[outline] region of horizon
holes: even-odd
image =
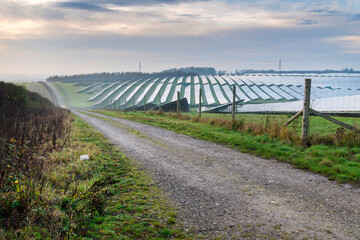
[[[20,82],[18,83],[24,82],[45,81],[48,77],[63,76],[69,76],[82,75],[82,74],[86,75],[106,73],[120,73],[125,72],[136,73],[153,74],[162,73],[162,72],[171,69],[166,69],[159,72],[146,72],[142,71],[142,72],[137,71],[129,72],[131,71],[113,72],[88,72],[68,74],[52,75],[0,75],[0,81],[11,82]],[[279,74],[284,73],[284,74],[293,72],[297,72],[300,74],[304,74],[309,73],[313,74],[330,73],[334,72],[335,73],[349,73],[349,74],[353,73],[357,74],[360,73],[359,69],[346,68],[344,69],[327,69],[317,70],[313,69],[313,70],[309,69],[305,70],[285,70],[279,71],[272,69],[238,69],[240,74],[253,74],[251,73],[260,74]],[[227,72],[219,75],[230,75],[228,74],[236,75],[236,72]],[[223,71],[216,69],[218,76],[218,71]],[[186,67],[179,67],[182,68],[188,68]],[[349,69],[350,71],[345,70]],[[240,72],[245,71],[242,73]],[[208,67],[203,67],[206,68]]]
[[[140,60],[143,72],[159,72],[167,69],[191,66],[207,66],[230,72],[243,69],[277,69],[279,58],[282,62],[282,70],[337,69],[351,68],[360,69],[360,31],[358,27],[360,19],[360,1],[356,0],[346,2],[325,0],[310,1],[260,0],[255,1],[219,0],[153,0],[149,1],[135,0],[131,1],[117,0],[106,1],[100,0],[4,0],[0,7],[2,18],[0,25],[0,78],[24,77],[39,78],[55,75],[69,75],[83,73],[137,71]]]

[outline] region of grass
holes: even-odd
[[[338,133],[328,135],[324,134],[323,138],[314,134],[311,147],[305,148],[299,144],[299,137],[296,133],[296,127],[283,129],[279,121],[269,121],[267,129],[264,123],[258,124],[244,120],[235,122],[218,119],[207,118],[205,114],[200,122],[196,116],[193,117],[184,115],[169,114],[150,112],[146,113],[138,112],[121,112],[115,111],[99,110],[98,112],[110,116],[123,118],[137,121],[155,126],[165,128],[180,133],[202,139],[227,145],[243,152],[251,153],[266,158],[275,158],[281,161],[287,162],[298,168],[307,170],[327,176],[330,179],[360,185],[360,146],[357,135],[352,136],[349,132],[340,137]],[[328,125],[332,123],[327,123],[321,127],[330,132]],[[348,138],[355,142],[347,141]],[[322,140],[324,143],[320,144]],[[347,134],[350,134],[351,138]]]
[[[335,133],[340,126],[320,117],[316,116],[311,116],[310,121],[310,125],[309,134],[312,135],[318,134],[318,135],[322,136]],[[235,119],[241,119],[247,122],[263,123],[267,121],[278,121],[284,123],[288,121],[293,115],[266,114],[248,114],[236,114]],[[355,127],[360,128],[359,117],[344,117],[330,116],[336,119],[347,124]],[[206,118],[221,119],[226,119],[231,120],[231,114],[213,113],[202,113],[202,116]],[[290,124],[295,129],[297,133],[301,134],[302,124],[302,117],[300,117]],[[182,113],[182,115],[190,116],[191,118],[197,116],[199,113]]]
[[[1,213],[5,212],[3,203],[8,202],[12,208],[24,201],[28,201],[26,207],[27,214],[19,224],[7,225],[0,224],[0,239],[166,239],[170,238],[175,239],[191,238],[180,229],[175,210],[149,177],[140,170],[134,162],[123,155],[100,134],[78,117],[74,117],[71,134],[66,144],[62,148],[38,157],[46,159],[42,170],[43,176],[40,181],[31,180],[21,175],[10,175],[7,180],[10,184],[5,192],[3,188],[0,192]],[[79,160],[80,155],[86,154],[90,156],[89,160]],[[6,215],[0,214],[0,222],[4,223]]]
[[[88,99],[94,95],[94,93],[79,93],[77,92],[85,87],[76,85],[76,83],[70,83],[56,82],[56,85],[60,86],[60,89],[58,86],[58,89],[62,92],[66,93],[67,100],[67,104],[71,105],[73,107],[78,108],[91,107],[93,103],[88,101]]]
[[[38,93],[41,96],[50,100],[52,99],[49,92],[48,91],[45,86],[41,84],[38,82],[25,82],[24,84],[29,91]]]
[[[102,135],[95,131],[85,123],[77,119],[78,126],[81,131],[80,138],[88,144],[87,148],[87,152],[95,152],[91,154],[97,167],[88,168],[93,172],[98,172],[98,174],[94,175],[95,179],[107,177],[111,177],[115,183],[107,191],[110,196],[107,201],[106,213],[102,216],[98,215],[86,223],[84,230],[89,237],[100,239],[146,239],[153,238],[162,239],[170,237],[183,238],[186,236],[179,230],[174,228],[175,221],[168,221],[177,215],[162,196],[163,194],[153,184],[152,180],[142,172],[138,168],[132,161],[126,158],[111,145]],[[90,150],[95,148],[97,151]]]

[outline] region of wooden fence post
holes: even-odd
[[[159,98],[159,111],[161,111],[161,100],[160,93],[158,94]]]
[[[201,117],[201,101],[202,95],[201,97],[202,93],[202,89],[200,87],[199,92],[199,121]]]
[[[303,112],[302,132],[302,138],[305,142],[308,136],[309,125],[310,107],[310,102],[311,84],[311,79],[305,79],[304,97]]]
[[[181,92],[177,91],[177,114],[181,113],[180,112],[180,93]]]
[[[236,119],[235,118],[235,103],[236,89],[234,84],[233,89],[233,95],[232,110],[232,120]]]

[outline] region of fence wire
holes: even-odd
[[[304,90],[305,79],[312,79],[311,87],[310,108],[325,114],[343,116],[338,119],[357,128],[358,124],[357,118],[351,118],[360,114],[360,74],[352,73],[332,73],[330,74],[257,74],[214,76],[197,76],[169,77],[134,79],[130,81],[105,85],[95,83],[87,88],[92,89],[98,89],[97,91],[91,90],[94,95],[91,99],[97,107],[121,110],[146,110],[176,101],[178,92],[181,99],[185,97],[193,112],[197,112],[199,101],[199,90],[202,89],[201,103],[203,112],[221,113],[225,114],[232,112],[233,91],[235,87],[236,114],[249,121],[259,122],[272,120],[277,121],[284,121],[303,108]],[[317,117],[311,117],[311,125],[320,125],[316,128],[311,126],[310,134],[325,132],[322,127],[324,120]],[[218,115],[216,117],[230,118],[232,116]],[[296,121],[293,125],[299,125],[302,121]],[[335,131],[338,126],[334,125]],[[273,114],[283,114],[278,116]]]

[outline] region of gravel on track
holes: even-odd
[[[180,220],[188,231],[203,234],[209,238],[220,236],[225,239],[360,239],[360,188],[347,184],[339,184],[319,175],[293,168],[287,164],[242,153],[219,144],[204,141],[163,129],[127,120],[95,114],[109,120],[96,118],[82,113],[75,112],[102,133],[127,156],[133,159],[141,166],[149,172],[151,176],[177,206]]]

